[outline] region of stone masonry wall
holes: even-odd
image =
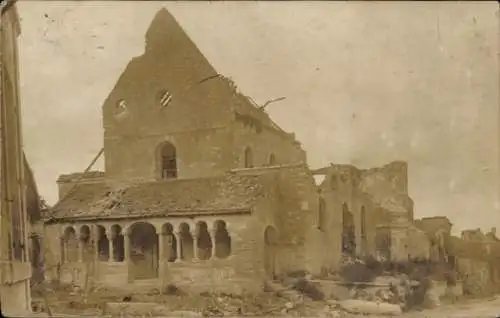
[[[248,146],[251,149],[253,157],[253,163],[255,167],[265,166],[269,165],[269,160],[272,153],[275,157],[275,162],[282,165],[291,164],[305,163],[305,153],[295,141],[288,136],[284,136],[277,132],[264,128],[261,129],[246,125],[238,121],[233,124],[233,129],[234,139],[233,143],[234,167],[244,168],[245,150]]]
[[[189,290],[195,287],[197,291],[228,291],[237,293],[246,292],[256,292],[261,290],[264,277],[262,255],[263,235],[257,237],[255,233],[263,232],[262,222],[255,216],[228,216],[223,218],[227,224],[231,240],[231,255],[225,259],[215,259],[200,261],[183,261],[172,263],[164,262],[165,269],[159,279],[151,281],[129,281],[129,269],[126,262],[113,262],[105,261],[61,263],[61,247],[59,237],[70,224],[59,224],[47,225],[45,229],[45,251],[46,267],[48,271],[48,279],[56,278],[65,283],[71,283],[84,286],[87,270],[90,276],[89,281],[98,285],[103,285],[111,287],[135,288],[142,288],[144,283],[150,288],[161,288],[161,284],[172,283],[182,289]],[[193,224],[201,220],[210,224],[216,219],[209,217],[202,218],[169,220],[174,225],[184,221]],[[108,228],[113,224],[119,224],[124,230],[136,221],[129,220],[108,223],[104,222],[98,223]],[[158,229],[168,220],[159,218],[147,220]],[[270,214],[269,211],[255,211],[256,215]],[[72,224],[77,230],[81,224]],[[89,249],[88,253],[94,253],[93,249]]]
[[[320,248],[317,251],[316,259],[321,260],[321,267],[333,270],[337,269],[340,263],[342,246],[343,210],[344,204],[353,216],[355,225],[356,255],[362,256],[374,255],[376,250],[376,226],[386,222],[381,211],[373,201],[371,196],[359,190],[358,186],[360,175],[360,171],[353,166],[345,165],[336,165],[325,169],[324,180],[318,187],[320,191],[319,195],[325,199],[326,207],[326,226],[323,232],[320,231],[312,241],[323,242],[318,244],[329,247],[325,250]],[[365,236],[362,235],[362,221],[363,209],[365,218],[364,222],[365,226]]]
[[[166,140],[176,147],[178,178],[195,178],[213,176],[225,172],[231,168],[231,151],[230,146],[232,137],[228,128],[203,129],[172,133],[160,132],[153,135],[137,137],[126,137],[122,136],[107,140],[105,153],[106,157],[106,177],[122,179],[129,181],[134,180],[150,181],[159,179],[161,175],[160,168],[160,147]]]

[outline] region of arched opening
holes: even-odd
[[[276,230],[273,226],[268,226],[264,232],[264,269],[267,276],[271,279],[275,279],[277,274],[276,269],[276,259],[277,247],[278,235]]]
[[[253,155],[252,151],[250,147],[248,147],[245,149],[244,156],[244,167],[247,168],[253,168]]]
[[[86,262],[87,261],[92,261],[93,257],[91,240],[91,234],[90,227],[87,225],[83,225],[80,229],[80,239],[82,251],[81,250],[82,257],[82,261]]]
[[[164,239],[165,244],[164,245],[167,251],[166,256],[168,262],[174,262],[177,258],[177,242],[176,238],[174,234],[173,226],[169,223],[167,223],[162,226],[163,237],[160,239]]]
[[[207,260],[211,258],[212,254],[212,250],[213,246],[212,241],[206,222],[201,221],[197,223],[197,242],[198,252],[197,250],[198,259],[203,260]]]
[[[321,231],[325,231],[326,225],[326,203],[323,197],[321,197],[319,198],[318,207],[318,221],[317,219],[318,225],[318,229]]]
[[[113,250],[112,260],[116,262],[120,262],[124,261],[124,237],[122,231],[122,229],[120,225],[115,224],[111,228],[111,235]]]
[[[276,165],[276,158],[274,154],[272,152],[269,157],[269,165],[272,166]]]
[[[361,242],[361,249],[364,256],[368,251],[368,246],[367,231],[366,210],[364,206],[361,209],[361,222],[360,226]]]
[[[104,226],[98,225],[97,226],[97,233],[98,257],[99,261],[108,261],[110,257],[109,252],[109,241]]]
[[[40,283],[44,280],[43,263],[43,256],[41,249],[40,237],[36,235],[32,235],[30,238],[31,245],[30,252],[32,271],[32,281],[35,283]]]
[[[227,258],[231,253],[231,238],[228,232],[226,222],[221,220],[217,220],[214,224],[215,232],[215,256],[218,258]]]
[[[179,234],[181,242],[181,244],[180,259],[185,261],[190,260],[192,259],[194,255],[193,242],[193,237],[190,231],[190,226],[186,223],[181,223],[179,229]]]
[[[78,241],[76,233],[74,228],[73,227],[69,227],[65,229],[63,237],[63,261],[66,262],[74,262],[78,261]]]
[[[177,178],[178,173],[177,168],[177,164],[176,149],[174,145],[169,142],[166,142],[161,145],[160,152],[160,173],[161,179],[173,179]]]
[[[375,232],[375,245],[377,253],[382,259],[386,260],[390,260],[391,258],[391,240],[392,240],[390,231],[388,228],[382,227],[381,228],[377,228]]]
[[[129,275],[135,279],[149,279],[158,277],[158,239],[155,227],[149,223],[139,222],[133,224],[130,229],[130,260],[131,266],[129,266]]]
[[[344,203],[342,207],[343,226],[342,229],[342,252],[347,255],[351,256],[355,255],[356,248],[355,231],[355,227],[354,218],[347,205]]]

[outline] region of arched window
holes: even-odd
[[[160,170],[162,179],[173,179],[177,178],[177,168],[176,149],[174,145],[166,141],[161,147],[160,152]]]
[[[247,168],[253,168],[253,154],[251,149],[249,148],[251,147],[247,147],[245,150],[244,157],[244,167]]]
[[[343,225],[342,234],[342,252],[348,255],[353,256],[356,250],[355,226],[353,215],[345,202],[342,207],[342,221]]]
[[[361,222],[360,226],[361,238],[361,248],[363,253],[366,253],[368,248],[367,229],[366,230],[367,225],[366,214],[366,210],[364,206],[361,209]]]
[[[215,235],[215,240],[214,244],[215,252],[215,256],[218,258],[227,258],[231,253],[231,238],[228,231],[226,222],[219,220],[214,221]]]
[[[318,228],[320,231],[324,231],[326,226],[326,204],[325,200],[321,197],[319,198],[318,215]]]
[[[361,210],[361,229],[360,227],[361,232],[361,236],[362,238],[366,238],[366,212],[365,207],[362,207]]]
[[[269,165],[272,166],[276,165],[276,158],[274,154],[272,152],[269,157]]]

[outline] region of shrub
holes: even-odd
[[[173,284],[168,284],[163,290],[163,294],[168,295],[172,295],[181,296],[186,294],[183,291]]]
[[[340,271],[340,275],[343,280],[347,282],[369,282],[373,281],[376,277],[377,273],[365,264],[361,263],[355,263],[353,264],[349,264],[342,267]]]
[[[325,299],[324,298],[324,293],[320,290],[313,284],[307,280],[305,279],[300,279],[293,285],[293,289],[297,290],[298,291],[307,296],[313,300],[317,301]]]

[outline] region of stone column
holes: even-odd
[[[93,257],[95,261],[99,261],[99,244],[98,246],[99,240],[99,233],[97,225],[94,225],[92,229],[92,231],[91,235],[94,253],[94,257]]]
[[[176,231],[175,233],[174,231],[174,235],[176,239],[176,262],[182,261],[181,260],[181,237],[180,232]]]
[[[67,263],[68,258],[67,251],[67,245],[66,241],[64,237],[62,237],[60,238],[61,254],[61,263]]]
[[[165,285],[165,275],[166,269],[165,267],[167,262],[166,255],[167,254],[165,248],[165,234],[161,232],[157,234],[158,238],[158,271],[160,286],[160,292],[162,293],[163,289]]]
[[[123,235],[124,239],[124,261],[129,261],[130,259],[130,238],[128,233],[124,233]]]
[[[198,260],[198,234],[196,230],[192,230],[191,233],[191,234],[193,238],[193,260]]]
[[[131,268],[130,249],[130,238],[129,233],[125,232],[123,233],[124,243],[124,261],[126,265],[128,274],[127,277],[128,282],[134,281],[133,280],[133,278]]]
[[[210,235],[212,243],[211,255],[211,259],[215,259],[216,257],[216,229],[212,229],[210,232]]]
[[[108,237],[109,251],[109,256],[108,260],[109,262],[113,262],[114,260],[114,250],[113,239],[112,235],[111,230],[107,230],[109,231],[106,234],[107,239]]]
[[[163,233],[159,233],[157,234],[158,238],[158,247],[159,253],[158,258],[160,262],[165,261],[166,261],[165,244],[164,239],[165,241],[165,234]]]
[[[84,250],[84,243],[81,237],[79,237],[78,242],[78,250],[79,254],[78,255],[78,260],[79,262],[83,262]]]

